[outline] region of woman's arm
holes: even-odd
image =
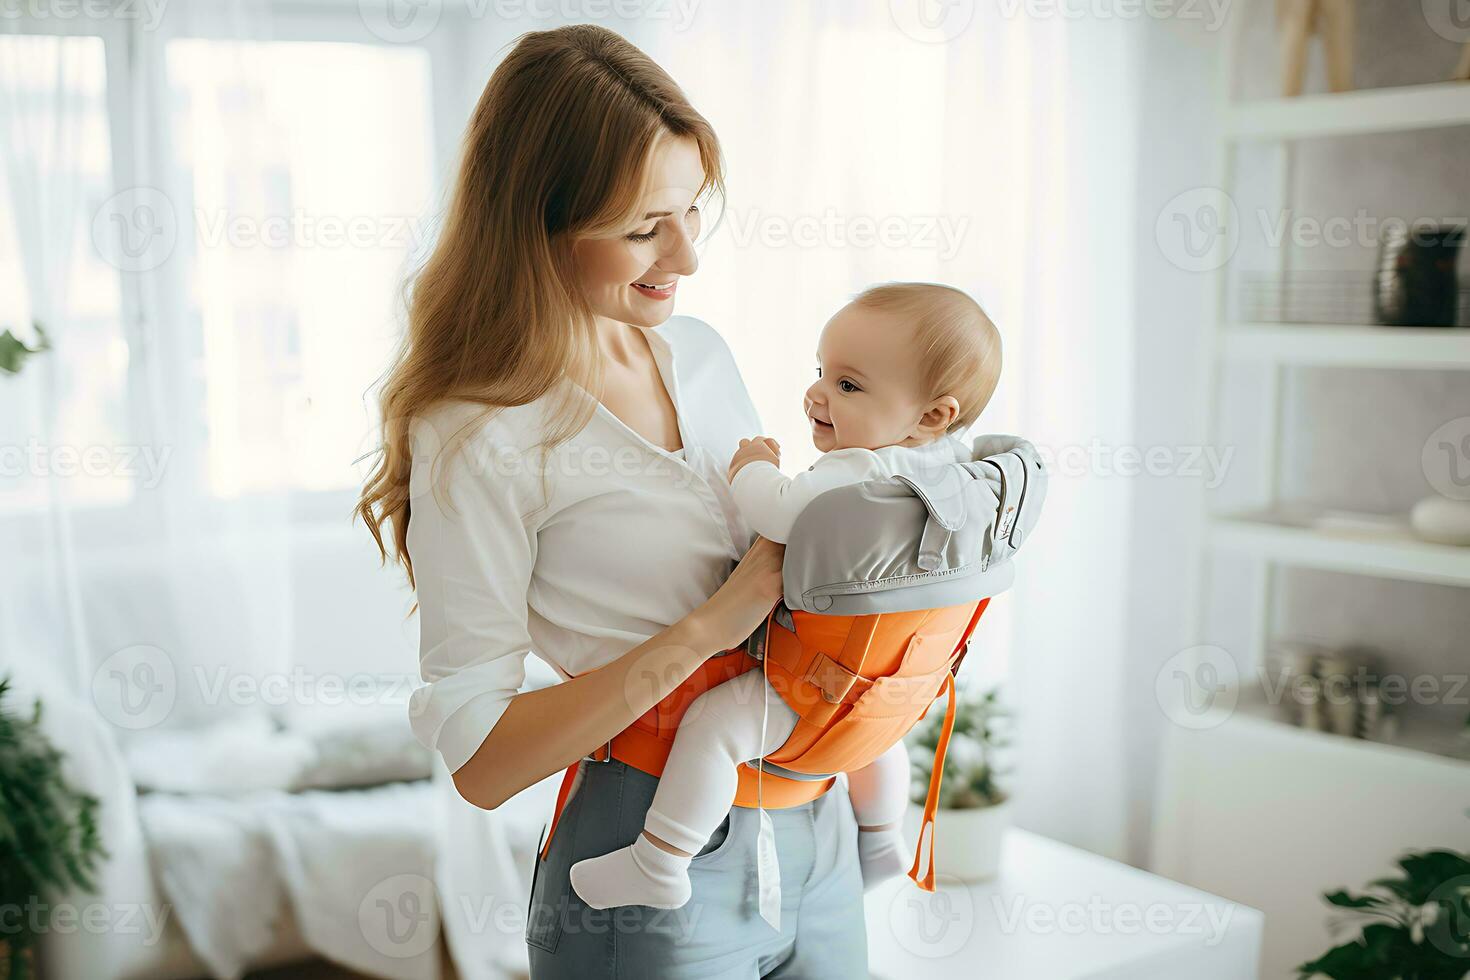
[[[781,593],[781,565],[785,547],[759,537],[721,588],[697,610],[603,667],[547,688],[516,694],[472,757],[452,775],[457,790],[468,802],[491,810],[526,788],[569,765],[607,742],[676,688],[709,656],[740,643],[761,623]]]

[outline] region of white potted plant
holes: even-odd
[[[946,755],[934,831],[935,871],[966,882],[983,880],[994,876],[998,868],[1003,834],[1010,821],[1011,804],[1007,795],[996,783],[996,776],[1005,773],[995,765],[995,752],[1010,745],[1003,736],[1009,713],[998,701],[998,690],[993,689],[978,697],[960,697],[956,703],[954,727]],[[908,831],[912,840],[922,823],[922,806],[929,787],[935,751],[943,725],[943,705],[937,702],[908,738],[914,778]]]

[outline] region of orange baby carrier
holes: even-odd
[[[1036,521],[1045,492],[1046,474],[1033,446],[1012,436],[977,438],[972,461],[949,464],[923,479],[901,477],[827,490],[804,509],[792,529],[783,563],[783,596],[744,645],[711,657],[664,699],[586,759],[603,762],[615,759],[655,776],[661,776],[682,717],[700,693],[762,665],[768,682],[799,717],[794,731],[778,750],[740,766],[736,805],[777,809],[809,803],[832,787],[836,773],[854,771],[871,763],[905,736],[941,694],[947,694],[946,714],[936,748],[911,877],[926,891],[934,891],[933,826],[956,700],[955,677],[973,632],[991,597],[1009,586],[1015,573],[1009,559]],[[545,845],[548,849],[580,760],[565,772]],[[930,840],[927,870],[920,876],[926,830]]]

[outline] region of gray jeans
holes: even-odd
[[[857,827],[843,780],[813,803],[768,812],[775,828],[782,887],[781,933],[772,929],[757,913],[754,875],[757,811],[736,806],[691,863],[692,898],[684,907],[667,911],[639,905],[589,910],[569,887],[569,869],[574,862],[630,845],[641,831],[658,780],[617,761],[604,763],[584,762],[580,786],[567,804],[545,859],[537,857],[526,931],[532,980],[672,980],[774,977],[853,980],[867,976],[866,937],[861,877],[856,850]]]

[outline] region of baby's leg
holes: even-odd
[[[690,892],[688,868],[692,855],[704,846],[732,806],[738,784],[737,765],[780,748],[795,728],[796,716],[756,669],[705,692],[692,703],[681,724],[648,813],[643,834],[629,847],[573,864],[570,873],[572,887],[590,908],[636,904],[675,909],[687,903]],[[768,710],[765,745],[761,738],[763,698]]]
[[[859,856],[865,891],[888,878],[903,872],[906,861],[907,848],[903,840],[901,826],[910,791],[910,762],[905,745],[901,740],[866,767],[849,773],[849,792],[859,828]]]

